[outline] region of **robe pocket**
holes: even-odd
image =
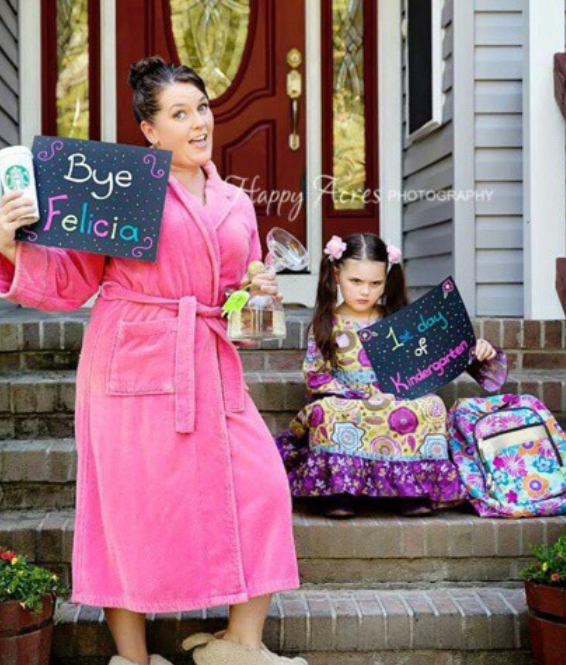
[[[151,321],[119,321],[115,335],[109,363],[106,386],[107,395],[139,395],[175,393],[175,371],[177,328],[177,318],[168,318]]]

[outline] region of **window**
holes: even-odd
[[[443,96],[442,89],[442,40],[443,34],[441,22],[442,0],[407,0],[406,35],[405,43],[407,68],[405,77],[406,97],[407,138],[413,140],[427,134],[441,125]]]
[[[83,139],[100,139],[99,91],[100,87],[99,62],[99,32],[100,0],[42,0],[42,7],[42,124],[43,134]]]
[[[322,0],[322,55],[323,87],[322,109],[323,175],[332,178],[332,194],[323,198],[323,212],[327,233],[345,235],[355,230],[378,232],[378,210],[374,194],[378,188],[377,141],[377,90],[375,73],[377,68],[376,19],[376,4],[374,0]]]

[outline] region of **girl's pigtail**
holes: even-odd
[[[317,291],[316,301],[312,324],[314,336],[317,346],[325,360],[333,364],[335,360],[335,349],[332,343],[333,317],[334,310],[337,304],[338,293],[334,270],[335,263],[326,255],[321,262],[320,273]]]
[[[396,263],[391,265],[387,275],[383,298],[383,302],[387,317],[408,305],[408,299],[404,271],[400,263]]]

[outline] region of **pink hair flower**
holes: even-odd
[[[331,261],[338,260],[342,257],[343,253],[347,248],[346,243],[338,236],[334,235],[327,243],[324,249],[324,253],[329,256]]]
[[[397,264],[401,262],[402,257],[402,253],[400,249],[393,245],[387,243],[387,250],[389,263],[393,264]]]

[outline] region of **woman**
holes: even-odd
[[[302,659],[285,659],[270,653],[260,640],[272,592],[296,588],[299,584],[292,530],[290,492],[274,440],[246,391],[240,358],[233,344],[227,338],[220,310],[226,288],[240,284],[250,261],[260,258],[261,250],[253,205],[245,193],[221,179],[211,159],[214,122],[203,80],[188,67],[177,67],[153,56],[132,65],[128,82],[134,89],[134,114],[151,146],[173,151],[157,261],[152,263],[49,248],[14,241],[30,202],[14,193],[3,197],[0,212],[0,294],[8,300],[44,310],[67,310],[79,307],[101,289],[86,333],[77,374],[76,435],[78,458],[76,517],[73,556],[73,602],[103,607],[119,655],[111,659],[111,665],[162,665],[168,662],[160,656],[147,656],[144,613],[178,611],[230,604],[228,629],[221,636],[198,635],[185,640],[183,648],[193,649],[197,665],[259,665],[276,662],[307,663]],[[265,274],[254,277],[253,288],[277,295],[275,277]]]

